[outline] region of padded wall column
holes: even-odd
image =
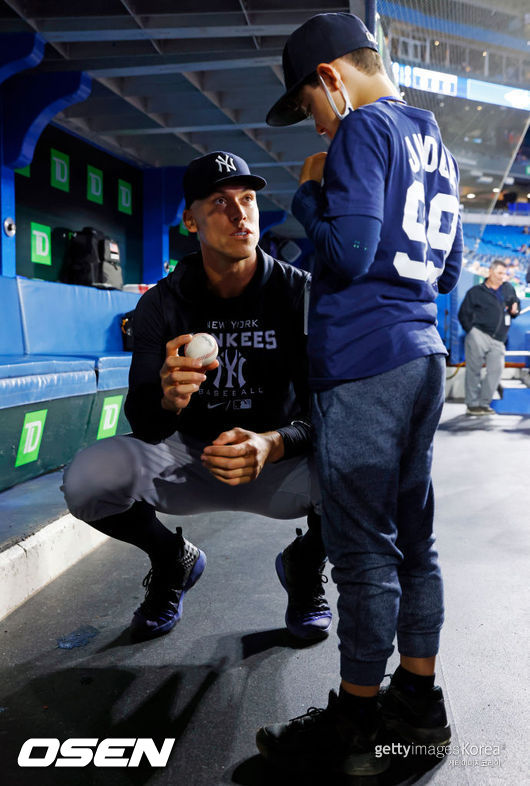
[[[16,247],[15,236],[11,233],[10,224],[15,225],[15,202],[14,171],[1,163],[2,156],[0,151],[0,275],[12,277],[16,276]]]
[[[26,166],[31,163],[37,142],[43,130],[56,114],[71,105],[87,98],[91,89],[91,78],[83,72],[57,73],[20,73],[38,65],[44,57],[45,40],[37,34],[28,33],[0,34],[0,153],[0,275],[16,276],[15,236],[9,234],[9,228],[4,226],[7,218],[15,223],[14,170]]]
[[[14,170],[6,165],[4,138],[5,118],[4,98],[3,90],[0,94],[0,275],[15,277],[16,270],[15,236],[9,233],[8,227],[4,228],[4,222],[10,218],[15,223]],[[10,34],[0,34],[0,84],[5,82],[19,72],[37,65],[43,59],[45,44],[44,39],[34,33],[21,33],[16,35]]]
[[[186,167],[161,167],[144,170],[143,208],[143,283],[150,284],[155,283],[166,274],[165,263],[169,261],[169,227],[178,224],[182,218],[183,200],[182,178]]]

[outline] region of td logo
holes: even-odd
[[[69,155],[52,148],[50,152],[50,180],[52,187],[69,193],[70,161]]]
[[[123,399],[123,394],[118,396],[106,397],[104,400],[98,428],[97,439],[98,440],[116,435],[119,416]]]
[[[44,430],[44,426],[48,409],[26,413],[22,429],[15,465],[17,467],[37,460]]]
[[[31,262],[48,265],[52,265],[51,250],[51,230],[50,226],[42,225],[31,221]]]
[[[119,178],[118,183],[118,210],[129,215],[132,215],[132,184]]]
[[[87,164],[87,199],[98,204],[103,204],[103,171]]]

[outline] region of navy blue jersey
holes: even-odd
[[[452,249],[461,243],[461,226],[459,218],[458,173],[456,162],[442,142],[438,126],[432,113],[395,102],[381,101],[358,108],[343,120],[330,146],[324,171],[324,183],[320,211],[322,218],[331,221],[347,216],[368,216],[381,222],[380,239],[367,272],[357,277],[344,275],[348,259],[340,271],[317,259],[313,276],[309,324],[310,385],[315,389],[384,372],[422,356],[447,352],[436,329],[438,281],[448,263],[446,276],[456,283],[461,262],[461,253],[450,255]]]

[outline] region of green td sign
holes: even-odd
[[[98,204],[103,204],[103,171],[90,165],[87,165],[87,199]]]
[[[52,148],[50,152],[50,180],[52,187],[69,193],[70,159],[68,155]]]
[[[37,223],[31,222],[31,262],[48,265],[52,265],[51,252],[51,227]]]
[[[27,464],[37,460],[44,430],[44,426],[48,409],[26,413],[23,425],[17,454],[15,463],[15,467]]]
[[[116,432],[123,399],[123,395],[119,395],[104,398],[97,436],[97,440],[114,436]]]
[[[118,182],[118,210],[129,215],[132,215],[132,185],[126,181],[119,179]]]

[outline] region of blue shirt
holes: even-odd
[[[379,374],[422,356],[437,353],[447,354],[436,327],[438,282],[447,279],[443,292],[456,284],[461,264],[461,224],[459,218],[458,171],[455,160],[443,144],[433,113],[395,102],[379,101],[362,107],[351,113],[342,121],[329,149],[324,170],[324,185],[321,191],[315,182],[304,184],[294,197],[293,212],[313,236],[317,249],[309,313],[309,335],[310,381],[312,389],[322,389],[341,382]],[[359,227],[359,216],[366,217],[371,225],[380,223],[379,240],[371,251],[373,258],[363,266],[358,265],[359,243],[354,242],[340,252],[340,258],[325,259],[330,247],[323,248],[317,223],[344,227],[345,217]],[[310,222],[315,213],[319,215],[318,222]]]

